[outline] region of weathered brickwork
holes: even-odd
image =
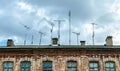
[[[13,68],[14,71],[20,71],[20,63],[23,61],[30,61],[31,63],[31,71],[42,71],[42,62],[45,61],[52,61],[52,70],[55,71],[67,71],[67,61],[76,61],[77,63],[77,71],[89,71],[89,61],[98,61],[99,63],[99,71],[105,71],[105,62],[107,61],[111,61],[115,62],[116,71],[120,71],[120,50],[114,49],[104,49],[106,50],[102,49],[69,49],[71,48],[67,49],[55,49],[51,48],[53,49],[47,48],[49,49],[9,49],[11,50],[7,49],[3,49],[5,50],[1,49],[0,52],[0,71],[3,71],[3,63],[7,61],[12,61],[14,65]]]

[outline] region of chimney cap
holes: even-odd
[[[8,39],[8,41],[14,41],[12,39]]]
[[[113,36],[107,36],[106,40],[109,39],[113,38],[111,37]]]
[[[86,41],[81,41],[79,42],[84,43]]]
[[[85,47],[85,41],[80,41],[82,47]]]
[[[58,38],[52,38],[52,40],[58,40]]]
[[[112,36],[107,36],[107,38],[112,38]]]

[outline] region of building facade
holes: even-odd
[[[112,37],[107,37],[106,41],[106,45],[85,45],[85,42],[83,41],[81,41],[81,45],[69,45],[51,46],[33,46],[35,45],[27,46],[29,45],[21,46],[16,46],[8,42],[9,45],[0,48],[0,71],[120,71],[120,46],[113,46],[112,43]]]

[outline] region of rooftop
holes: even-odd
[[[16,45],[14,46],[0,46],[0,49],[120,49],[120,45],[107,46],[103,45],[85,45],[84,47],[79,45],[64,45],[56,46],[42,45]]]

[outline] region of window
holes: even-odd
[[[68,61],[67,64],[67,70],[70,71],[77,71],[77,65],[76,61]]]
[[[28,61],[24,61],[22,62],[21,63],[21,71],[30,71],[30,64],[32,64]]]
[[[13,62],[4,62],[3,67],[3,71],[13,71]]]
[[[115,62],[109,61],[108,62],[107,61],[105,65],[106,67],[106,71],[116,71],[115,68]]]
[[[43,71],[52,71],[52,61],[43,61]]]
[[[89,71],[99,71],[99,67],[98,62],[92,61],[90,62],[89,63]]]

